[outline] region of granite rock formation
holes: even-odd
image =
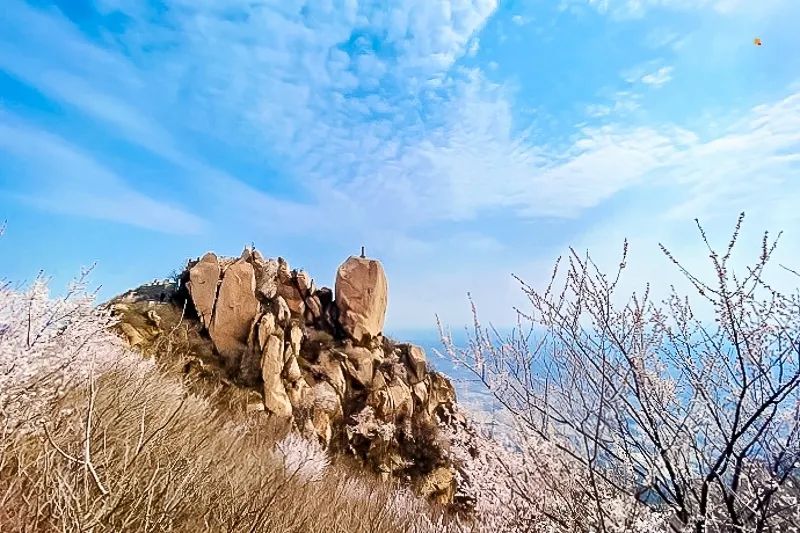
[[[334,292],[325,287],[317,288],[307,272],[291,269],[283,258],[268,259],[250,247],[237,258],[223,258],[210,253],[188,263],[175,284],[140,288],[116,299],[111,307],[125,308],[129,318],[132,301],[148,300],[148,314],[160,305],[180,309],[206,345],[201,348],[217,361],[232,384],[260,392],[263,412],[291,423],[297,430],[335,452],[352,454],[384,477],[399,477],[412,483],[424,495],[443,504],[451,502],[456,491],[455,468],[448,458],[446,443],[439,440],[437,427],[457,419],[455,390],[447,378],[429,367],[422,347],[392,341],[382,335],[388,298],[388,284],[380,261],[363,257],[350,257],[338,268]],[[140,317],[136,320],[122,319],[119,328],[132,345],[146,343],[164,333],[149,319]]]

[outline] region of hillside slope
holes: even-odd
[[[397,478],[410,483],[418,493],[437,503],[468,505],[466,498],[459,498],[457,467],[448,452],[449,442],[440,435],[439,426],[465,423],[455,410],[455,391],[447,377],[430,369],[423,348],[393,341],[381,334],[388,298],[387,282],[380,262],[362,257],[350,257],[337,271],[335,290],[315,287],[312,279],[303,271],[291,270],[284,259],[266,259],[256,250],[246,248],[239,258],[220,258],[211,252],[189,263],[176,281],[146,285],[113,299],[109,308],[121,319],[116,326],[132,345],[161,358],[165,342],[178,343],[184,350],[177,356],[185,372],[230,390],[226,396],[237,395],[240,409],[263,412],[272,420],[281,422],[333,452],[352,456],[384,478]]]

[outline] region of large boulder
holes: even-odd
[[[213,253],[208,252],[194,266],[189,269],[189,280],[185,283],[201,322],[205,328],[209,328],[211,324],[221,270],[217,256]]]
[[[383,329],[388,300],[388,285],[384,270],[379,261],[365,258],[351,256],[341,265],[337,271],[335,283],[335,304],[339,311],[338,322],[346,334],[358,343],[365,343],[381,334]]]
[[[210,335],[216,349],[228,367],[237,368],[242,355],[247,348],[247,342],[252,325],[261,307],[255,295],[255,279],[254,270],[251,264],[243,260],[239,260],[230,265],[224,272],[209,330]]]
[[[349,377],[355,381],[360,386],[364,388],[370,387],[373,381],[375,362],[381,359],[380,354],[374,353],[367,348],[361,347],[351,347],[345,350],[346,359],[345,362],[345,369]]]
[[[284,367],[284,353],[281,338],[271,334],[267,339],[261,361],[263,385],[263,395],[265,410],[279,417],[292,417],[292,405],[281,378]]]
[[[277,275],[278,271],[278,265],[277,261],[273,259],[266,260],[256,251],[253,255],[252,262],[255,271],[257,283],[257,293],[263,297],[269,299],[274,298],[277,293],[278,285]]]
[[[403,348],[407,366],[409,370],[409,381],[412,385],[420,382],[425,378],[427,371],[427,364],[425,352],[421,347],[411,344],[405,344]]]

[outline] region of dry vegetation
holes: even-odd
[[[41,279],[22,292],[0,281],[0,531],[429,532],[650,533],[787,533],[800,531],[800,296],[775,291],[764,276],[775,244],[765,235],[759,255],[743,273],[735,273],[730,260],[741,220],[729,245],[719,254],[709,244],[709,256],[716,275],[710,283],[698,279],[667,253],[697,292],[689,298],[675,293],[656,303],[648,291],[618,303],[618,276],[604,276],[588,256],[570,255],[567,270],[542,291],[522,283],[531,305],[513,334],[505,339],[476,321],[473,335],[465,350],[446,343],[452,357],[472,370],[504,407],[509,426],[493,438],[467,426],[437,428],[448,435],[462,490],[475,504],[467,520],[427,505],[399,486],[380,482],[343,457],[333,457],[257,412],[248,412],[253,391],[231,385],[179,314],[165,315],[158,329],[172,332],[143,341],[141,354],[129,351],[111,330],[115,322],[106,308],[97,308],[81,281],[63,299],[51,299]],[[701,305],[711,310],[707,318],[697,313]]]
[[[3,428],[0,437],[0,522],[3,531],[153,531],[302,532],[311,531],[354,532],[447,531],[449,519],[401,489],[364,476],[353,465],[340,461],[333,465],[324,451],[272,424],[263,413],[245,413],[230,394],[231,387],[203,387],[184,378],[181,366],[169,368],[186,344],[169,341],[158,349],[174,354],[158,364],[126,350],[108,329],[111,319],[105,311],[94,307],[78,285],[66,299],[51,300],[41,280],[24,293],[5,288],[0,296],[0,415]]]
[[[349,532],[430,531],[430,525],[415,513],[409,513],[410,503],[401,501],[405,496],[388,486],[355,476],[352,467],[329,465],[326,455],[306,442],[289,437],[275,444],[282,431],[269,425],[264,416],[232,418],[213,414],[205,400],[186,394],[181,384],[162,376],[156,368],[129,365],[106,372],[92,385],[71,391],[42,423],[42,432],[3,438],[0,519],[4,531],[276,531],[336,531]]]
[[[501,459],[512,483],[502,488],[508,501],[519,502],[524,513],[551,522],[559,531],[624,532],[662,530],[701,533],[800,532],[800,294],[783,293],[770,283],[768,265],[778,242],[764,233],[761,249],[749,264],[737,272],[732,259],[744,216],[740,217],[728,246],[717,252],[698,223],[701,239],[707,248],[713,276],[705,281],[689,271],[662,245],[666,258],[685,276],[694,293],[684,297],[674,289],[662,303],[653,299],[649,289],[619,302],[619,279],[625,267],[627,245],[617,275],[605,276],[589,256],[572,252],[562,275],[556,266],[550,284],[541,291],[523,282],[522,287],[530,301],[530,309],[520,313],[520,326],[507,339],[481,326],[477,318],[468,349],[449,348],[453,357],[474,372],[510,414],[514,425],[510,436],[527,461],[514,454]],[[532,492],[530,480],[537,480],[538,490]],[[548,460],[535,460],[549,449]]]

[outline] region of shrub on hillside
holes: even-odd
[[[483,467],[483,478],[502,480],[497,486],[475,484],[496,502],[511,501],[523,506],[513,517],[543,531],[648,531],[648,511],[667,518],[661,529],[678,532],[750,533],[800,530],[800,298],[777,291],[763,276],[776,244],[765,233],[758,259],[741,273],[731,269],[731,255],[739,234],[742,216],[725,251],[715,252],[700,228],[716,276],[707,282],[689,272],[663,247],[665,254],[680,269],[696,292],[692,299],[673,292],[662,304],[653,301],[648,290],[631,296],[624,305],[614,304],[627,247],[616,276],[604,276],[589,256],[572,251],[561,287],[557,287],[558,263],[548,286],[542,291],[521,282],[532,307],[520,314],[520,326],[506,339],[482,327],[475,314],[474,331],[467,349],[456,349],[442,331],[450,356],[470,369],[512,416],[511,449],[490,451],[488,456],[510,473],[506,478],[491,474],[493,465]],[[712,310],[713,318],[707,321],[697,315],[698,300]]]
[[[92,369],[100,373],[111,363],[122,358],[124,351],[122,343],[108,328],[112,323],[111,314],[94,306],[94,295],[86,292],[86,272],[71,284],[64,298],[51,299],[45,278],[39,277],[25,290],[16,290],[8,284],[0,286],[0,412],[7,431],[30,429],[30,423],[45,412],[53,401],[57,400],[78,383],[86,379]]]

